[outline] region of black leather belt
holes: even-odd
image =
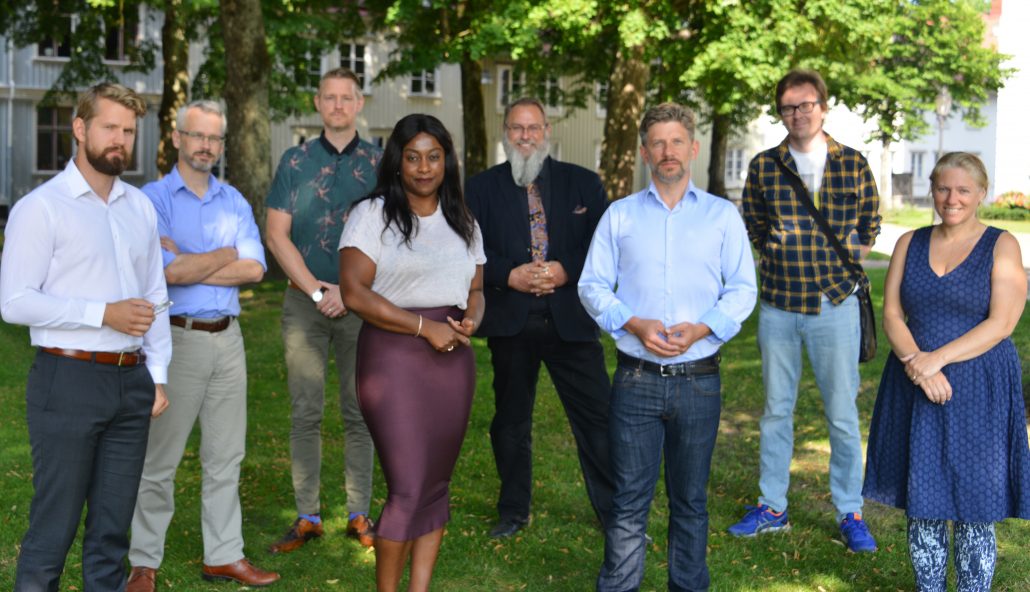
[[[718,352],[710,356],[693,361],[664,365],[637,358],[619,351],[617,355],[618,364],[624,367],[637,369],[667,377],[714,374],[718,373],[721,356]]]

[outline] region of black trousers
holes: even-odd
[[[545,364],[567,415],[575,440],[588,496],[600,522],[604,525],[611,508],[614,485],[609,455],[608,418],[610,383],[605,363],[603,348],[599,341],[570,342],[560,339],[548,315],[532,313],[521,333],[511,337],[493,337],[488,339],[494,373],[495,413],[490,429],[491,441],[501,486],[497,509],[501,519],[528,519],[531,499],[532,477],[532,415],[541,361]]]
[[[122,590],[126,582],[124,563],[128,548],[128,536],[145,455],[155,388],[146,366],[120,367],[64,358],[39,352],[29,373],[26,396],[27,418],[34,473],[33,478],[34,494],[30,509],[28,530],[22,540],[15,585],[16,592],[57,591],[66,556],[75,536],[84,505],[86,509],[82,564],[84,592]]]

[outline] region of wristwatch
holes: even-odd
[[[311,293],[310,296],[314,303],[318,304],[322,301],[324,294],[324,288],[319,288],[319,289]]]

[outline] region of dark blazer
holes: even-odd
[[[519,333],[526,324],[531,301],[537,297],[508,288],[508,277],[513,268],[531,261],[528,205],[526,189],[515,185],[509,163],[505,162],[467,179],[465,192],[466,200],[481,229],[487,261],[484,268],[485,315],[477,334],[481,336],[511,336]],[[598,327],[584,310],[577,293],[577,285],[594,230],[608,203],[600,178],[595,172],[576,165],[560,162],[549,157],[544,164],[549,189],[545,201],[548,235],[548,260],[560,261],[568,276],[568,282],[547,297],[553,322],[559,336],[565,341],[586,341],[598,338]]]

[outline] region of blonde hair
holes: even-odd
[[[96,115],[99,99],[105,99],[113,101],[133,111],[137,117],[143,117],[147,111],[147,106],[142,97],[134,91],[120,84],[107,82],[95,85],[80,95],[76,109],[76,117],[82,119],[87,126]]]
[[[985,165],[979,157],[969,152],[950,152],[943,155],[937,162],[931,172],[929,178],[932,191],[944,169],[955,168],[960,168],[967,172],[976,184],[986,193],[989,186],[989,179]]]

